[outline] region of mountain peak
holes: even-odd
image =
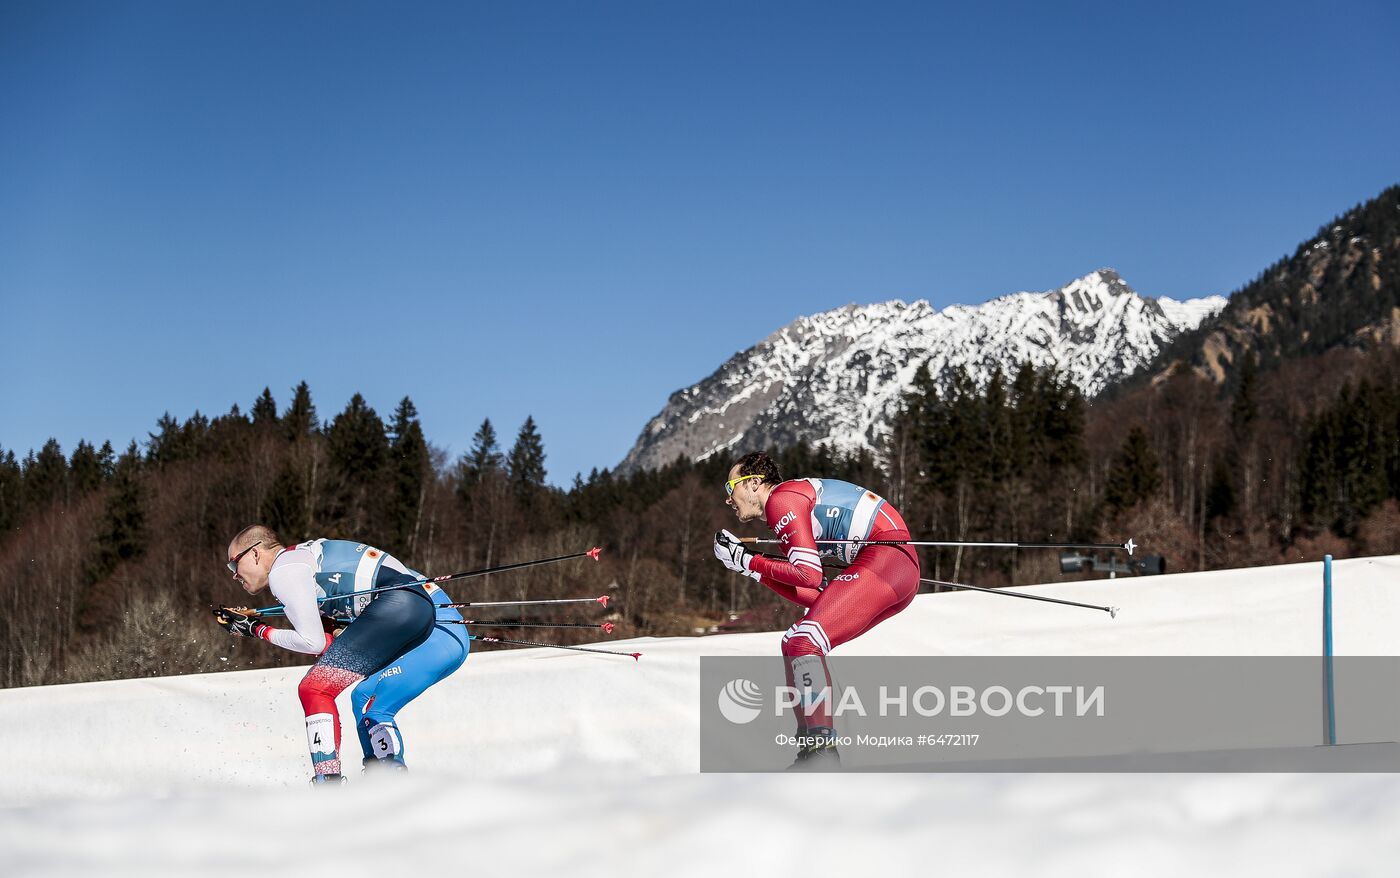
[[[982,387],[997,368],[1010,375],[1022,362],[1057,367],[1089,397],[1149,362],[1164,345],[1225,306],[1221,297],[1180,303],[1139,296],[1113,268],[1101,268],[1050,292],[1009,294],[978,306],[954,305],[937,311],[925,300],[892,300],[863,306],[853,304],[797,319],[731,359],[703,381],[673,394],[662,411],[649,422],[618,470],[659,467],[682,455],[697,460],[735,448],[786,445],[803,439],[811,444],[827,443],[843,450],[877,449],[918,367],[926,362],[934,379],[945,383],[960,366]]]

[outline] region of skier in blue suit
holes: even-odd
[[[394,719],[399,709],[461,666],[467,656],[469,636],[458,614],[442,590],[389,554],[366,544],[343,540],[317,539],[286,547],[275,532],[262,524],[243,529],[230,544],[227,568],[250,596],[269,589],[280,602],[291,628],[276,628],[251,609],[219,607],[214,618],[232,634],[265,640],[288,650],[320,656],[297,687],[306,717],[306,734],[316,784],[342,784],[337,696],[354,685],[355,723],[368,770],[374,767],[403,770],[404,745]],[[338,635],[330,633],[333,627],[344,627]]]

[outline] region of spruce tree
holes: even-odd
[[[185,422],[181,430],[182,441],[181,446],[183,459],[197,459],[203,453],[209,437],[210,427],[210,422],[208,417],[195,410],[191,417]]]
[[[546,473],[544,464],[545,458],[543,443],[532,416],[527,416],[507,457],[507,472],[509,483],[515,496],[527,509],[533,506],[544,488]]]
[[[260,510],[260,520],[272,528],[286,540],[303,539],[310,535],[312,524],[304,479],[291,460],[282,465],[264,497]]]
[[[75,495],[82,495],[97,489],[103,482],[106,475],[100,455],[92,445],[84,440],[80,439],[70,459],[70,470],[71,484]],[[110,443],[103,447],[110,454]]]
[[[319,425],[307,382],[301,381],[294,390],[293,399],[282,418],[282,425],[285,435],[289,440],[294,441],[308,437],[315,433]]]
[[[360,394],[356,392],[343,412],[334,418],[326,432],[328,453],[331,464],[340,475],[358,480],[372,480],[380,474],[388,459],[389,446],[383,422]]]
[[[416,409],[409,398],[405,396],[396,410],[391,428],[391,456],[393,460],[394,491],[389,511],[391,531],[395,545],[406,545],[409,552],[414,549],[424,500],[432,469],[430,453],[418,419]]]
[[[1385,468],[1387,446],[1394,443],[1395,437],[1391,432],[1392,419],[1386,417],[1386,409],[1381,389],[1364,379],[1352,394],[1344,396],[1341,402],[1341,441],[1343,451],[1338,461],[1341,466],[1343,501],[1340,506],[1334,528],[1338,534],[1349,537],[1354,535],[1358,526],[1389,494],[1389,484]]]
[[[1324,527],[1330,526],[1336,518],[1341,496],[1340,468],[1338,464],[1340,444],[1339,419],[1333,410],[1324,410],[1307,417],[1299,463],[1300,481],[1300,508],[1305,519],[1315,526]]]
[[[265,387],[262,393],[254,403],[250,413],[253,424],[257,427],[267,429],[273,428],[278,425],[277,406],[269,388]]]
[[[491,421],[487,417],[474,435],[471,449],[463,455],[459,466],[464,485],[478,484],[490,473],[498,472],[504,464],[504,458],[500,450],[496,433]]]
[[[487,417],[474,435],[471,449],[459,459],[457,492],[466,513],[466,525],[476,561],[484,566],[489,566],[496,561],[496,537],[501,528],[501,519],[506,502],[507,488],[504,470],[504,458],[500,450],[495,429]]]
[[[1258,373],[1256,359],[1251,351],[1242,358],[1230,407],[1230,427],[1223,452],[1214,462],[1206,496],[1206,519],[1213,520],[1233,515],[1242,498],[1248,502],[1247,494],[1253,487],[1245,482],[1254,479],[1252,449],[1254,425],[1258,417]]]
[[[111,574],[120,562],[136,558],[144,552],[146,537],[145,493],[141,481],[141,457],[134,440],[116,463],[111,480],[112,489],[105,504],[103,516],[98,530],[96,555],[89,567],[87,578],[91,581],[97,581]]]
[[[115,472],[116,456],[110,440],[104,440],[102,447],[98,450],[97,455],[98,462],[101,472],[101,476],[104,481],[110,479]]]
[[[24,469],[24,488],[26,500],[32,509],[52,503],[66,501],[69,488],[69,476],[68,463],[56,439],[50,438],[35,457],[31,452]]]
[[[112,585],[104,583],[117,569],[121,563],[138,558],[145,553],[147,530],[141,456],[134,440],[116,463],[111,480],[111,487],[97,531],[95,550],[86,565],[84,588],[78,602],[77,629],[86,634],[97,634],[107,625],[114,592]]]
[[[1209,521],[1232,515],[1236,505],[1236,495],[1234,486],[1236,477],[1225,456],[1217,456],[1212,468],[1206,494],[1205,517]]]
[[[23,515],[23,473],[13,451],[0,452],[0,540],[3,540],[5,533],[19,524]]]
[[[147,461],[158,465],[166,465],[179,461],[184,457],[185,443],[185,435],[178,421],[167,410],[157,422],[157,432],[148,434]]]
[[[1104,499],[1105,505],[1110,511],[1119,512],[1130,508],[1151,497],[1161,485],[1161,471],[1158,456],[1151,446],[1146,433],[1141,426],[1133,426],[1111,464]]]
[[[330,516],[342,528],[354,532],[356,539],[383,542],[379,538],[384,533],[377,528],[382,517],[382,505],[376,502],[371,510],[371,500],[383,487],[383,477],[389,458],[389,446],[383,422],[360,394],[356,393],[343,412],[335,417],[326,431],[326,450],[335,485]],[[373,526],[376,530],[372,533],[363,533],[364,529]]]

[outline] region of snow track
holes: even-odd
[[[777,649],[777,634],[624,641],[644,653],[641,662],[543,650],[483,652],[401,714],[412,775],[375,782],[354,775],[345,790],[309,791],[295,668],[1,691],[0,874],[240,874],[287,866],[299,851],[351,875],[493,865],[521,874],[707,874],[793,868],[800,850],[816,848],[828,868],[870,868],[897,875],[976,869],[988,875],[1120,875],[1241,874],[1266,861],[1273,875],[1386,874],[1400,844],[1392,828],[1400,817],[1400,780],[1372,775],[697,775],[698,660],[701,655],[768,655]],[[1123,607],[1120,617],[972,593],[931,595],[841,652],[874,655],[1315,655],[1320,645],[1320,564],[1036,587],[1037,593]],[[1339,655],[1392,655],[1400,632],[1400,557],[1349,560],[1336,565],[1336,642]],[[346,728],[345,751],[355,752],[353,731]]]

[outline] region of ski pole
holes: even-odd
[[[445,604],[433,604],[438,608],[449,608],[555,605],[577,603],[598,603],[607,608],[611,595],[603,595],[595,598],[476,602],[464,602]],[[615,623],[609,622],[594,624],[560,624],[554,625],[515,623],[498,623],[470,620],[436,620],[436,624],[479,624],[489,627],[494,624],[498,624],[504,627],[543,627],[566,628],[601,628],[607,633],[611,634]],[[349,626],[355,619],[347,618],[331,618],[340,627]],[[255,610],[246,610],[250,615],[259,616],[262,612]],[[231,608],[215,607],[216,612]],[[267,613],[274,616],[281,613]]]
[[[468,635],[469,639],[484,642],[491,643],[553,648],[603,654],[630,657],[638,661],[642,653],[632,653],[610,650],[543,642],[507,639],[476,635]]]
[[[397,590],[430,583],[435,584],[461,579],[476,577],[584,557],[598,561],[602,547],[595,547],[585,552],[579,552],[557,557],[510,564],[435,577],[416,580],[412,582],[374,588],[343,595],[326,597],[318,600],[318,604],[337,600],[348,599],[390,590]],[[260,615],[282,615],[286,611],[281,604],[270,607],[254,610]]]
[[[958,589],[977,591],[1011,597],[1035,600],[1103,611],[1109,613],[1110,617],[1116,619],[1116,614],[1120,608],[1116,607],[1095,605],[1041,596],[949,582],[932,579],[921,578],[919,582]]]
[[[1138,546],[1131,538],[1122,544],[1104,543],[1047,543],[992,541],[929,541],[907,540],[863,540],[845,539],[839,540],[815,539],[817,544],[842,544],[939,547],[976,547],[1022,549],[1076,549],[1099,550],[1126,550],[1130,556]],[[751,544],[780,544],[782,540],[750,537],[739,537],[740,542]]]
[[[586,623],[533,623],[513,621],[500,622],[487,620],[438,620],[436,624],[453,624],[476,625],[486,627],[517,627],[567,629],[601,629],[606,633],[611,634],[615,625],[611,622],[605,622],[596,624]]]
[[[556,599],[542,600],[497,601],[489,602],[465,602],[442,604],[435,605],[441,607],[461,608],[511,606],[528,606],[555,604],[586,603],[598,603],[607,608],[610,599],[610,595],[603,595],[596,598]]]

